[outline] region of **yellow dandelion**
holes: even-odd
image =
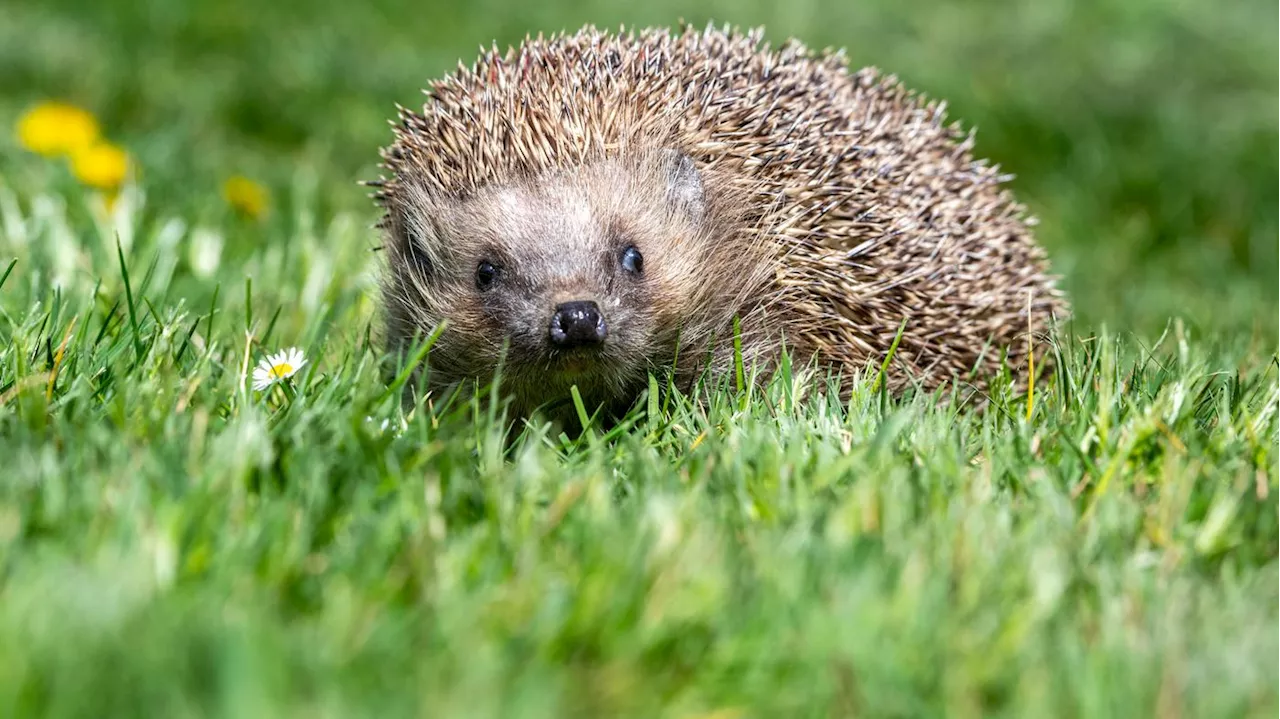
[[[27,150],[47,156],[66,155],[91,146],[99,139],[99,124],[92,114],[81,108],[61,102],[46,102],[35,106],[24,114],[17,123],[17,135],[19,143]]]
[[[103,142],[73,152],[71,159],[72,171],[81,182],[103,190],[112,191],[120,187],[126,178],[129,167],[129,159],[124,150],[112,144]]]
[[[291,377],[305,365],[307,361],[302,351],[297,348],[291,348],[269,356],[260,362],[253,372],[254,390],[263,390],[278,382],[283,381]]]
[[[245,177],[237,175],[229,178],[223,183],[222,192],[224,199],[237,211],[244,215],[257,220],[266,212],[268,197],[266,189],[261,185]]]

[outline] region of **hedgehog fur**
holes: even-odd
[[[1002,364],[1021,369],[1029,351],[1042,354],[1049,323],[1070,312],[1021,206],[1006,188],[1007,175],[972,154],[974,135],[945,120],[943,104],[922,97],[872,68],[850,72],[841,51],[814,52],[794,40],[774,49],[763,42],[763,31],[726,28],[605,32],[588,26],[577,33],[527,39],[516,48],[484,51],[478,61],[430,84],[422,111],[400,110],[393,143],[382,152],[384,176],[374,183],[387,257],[382,293],[392,347],[446,323],[428,359],[431,387],[490,379],[498,368],[519,413],[564,398],[575,384],[588,401],[626,406],[645,388],[650,372],[687,383],[705,369],[724,370],[733,362],[732,334],[737,323],[743,357],[767,371],[783,350],[848,378],[885,358],[904,323],[888,376],[889,388],[937,388],[957,378],[980,390]],[[599,302],[601,341],[567,349],[546,338],[558,302],[585,298]],[[643,252],[643,274],[618,270],[633,266]]]

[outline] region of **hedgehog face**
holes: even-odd
[[[504,386],[525,410],[567,397],[573,384],[589,402],[610,404],[634,398],[635,390],[647,381],[646,371],[670,365],[683,322],[706,300],[706,278],[723,274],[708,271],[720,258],[701,176],[687,156],[666,150],[636,158],[604,161],[530,181],[485,188],[467,199],[448,201],[413,192],[392,232],[393,297],[413,320],[397,332],[428,331],[442,319],[448,324],[428,360],[436,381],[489,380],[501,364]]]

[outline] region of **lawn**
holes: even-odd
[[[1274,716],[1280,711],[1277,420],[1277,6],[1257,0],[1224,5],[1156,0],[1002,2],[654,2],[423,3],[5,0],[0,18],[0,715],[19,716],[799,717],[804,716]],[[654,390],[619,427],[569,437],[535,425],[510,438],[491,403],[400,407],[395,361],[376,346],[374,207],[356,180],[373,178],[395,104],[416,104],[422,84],[489,44],[582,25],[671,24],[680,19],[767,25],[769,38],[845,47],[853,65],[878,65],[948,104],[952,116],[978,128],[977,150],[1011,172],[1078,313],[1056,339],[1057,366],[1034,387],[999,380],[985,413],[954,400],[882,396],[869,375],[846,406],[801,373],[785,373],[760,390],[705,386],[694,399]],[[59,161],[23,150],[13,130],[30,107],[54,99],[84,107],[128,157],[133,179],[110,202]],[[309,358],[286,392],[253,390],[252,367],[267,354],[294,345]]]

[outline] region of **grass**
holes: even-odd
[[[0,707],[18,716],[939,716],[1273,716],[1280,708],[1278,626],[1276,192],[1276,6],[1255,1],[1219,8],[1166,1],[915,4],[909,12],[884,3],[706,4],[697,11],[663,0],[634,9],[581,1],[427,9],[416,3],[99,3],[7,3],[0,27],[0,123],[9,126],[29,103],[55,95],[89,106],[136,158],[141,176],[109,213],[62,168],[0,139],[0,671]],[[950,102],[954,114],[979,127],[979,149],[1012,171],[1080,313],[1058,338],[1059,362],[1034,388],[998,381],[990,410],[873,393],[874,373],[847,406],[790,370],[761,390],[705,387],[698,402],[656,391],[641,400],[623,427],[570,438],[533,426],[508,445],[496,408],[487,403],[402,409],[384,381],[398,366],[372,343],[372,209],[353,180],[371,176],[391,108],[482,42],[593,22],[704,20],[707,14],[849,49],[855,64],[876,63]],[[265,352],[293,344],[312,358],[291,395],[252,392],[246,373]],[[234,216],[217,193],[229,173],[250,174],[272,190],[271,215],[259,221]]]

